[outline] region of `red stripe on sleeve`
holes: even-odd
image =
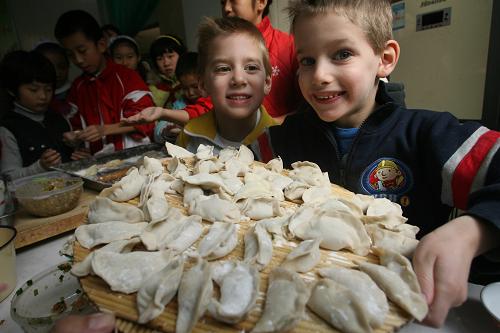
[[[258,137],[257,140],[259,144],[259,148],[261,155],[261,162],[267,163],[268,162],[273,158],[273,153],[271,149],[270,144],[267,133],[264,133]]]
[[[499,137],[500,139],[500,132],[490,130],[482,135],[468,153],[464,157],[457,166],[454,172],[451,185],[453,196],[455,206],[460,209],[465,209],[472,184],[477,173],[488,153]]]

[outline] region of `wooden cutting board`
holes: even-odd
[[[108,285],[98,276],[90,275],[79,279],[83,289],[92,301],[98,306],[101,311],[114,313],[117,318],[117,327],[120,332],[133,333],[174,332],[177,314],[177,300],[176,296],[166,307],[162,314],[145,325],[137,325],[138,314],[136,307],[136,293],[128,295],[112,291]],[[273,243],[273,256],[271,262],[260,274],[260,291],[256,305],[244,320],[234,325],[229,325],[216,321],[207,314],[201,318],[192,331],[196,333],[207,332],[221,332],[228,333],[249,332],[255,325],[262,313],[264,306],[269,274],[272,269],[280,265],[293,247],[288,242],[280,244]],[[310,272],[299,275],[308,283],[312,283],[317,277],[316,271],[320,268],[336,265],[347,267],[356,267],[355,261],[367,261],[378,263],[378,258],[371,254],[365,258],[346,251],[332,251],[321,249],[321,262]],[[306,309],[306,318],[302,319],[296,328],[290,331],[294,333],[325,332],[339,332],[308,309]],[[373,331],[377,333],[385,333],[394,332],[411,320],[410,316],[393,303],[389,301],[390,309],[383,326]],[[238,235],[239,241],[237,246],[229,255],[218,260],[242,260],[244,255],[244,246],[243,237],[253,221],[242,221],[239,225]],[[91,252],[83,247],[75,241],[74,250],[74,262],[80,262]],[[185,213],[185,209],[182,205],[182,197],[175,195],[167,195],[167,200],[170,205],[180,208]],[[332,191],[338,195],[347,199],[351,198],[353,193],[333,184]],[[188,260],[185,265],[184,270],[188,270],[194,263]],[[295,203],[285,202],[289,206],[297,206]],[[207,227],[211,224],[203,221],[203,225]],[[128,203],[137,204],[137,200],[135,199]],[[191,248],[196,248],[199,240]]]
[[[84,189],[77,206],[70,211],[59,215],[48,217],[35,217],[21,207],[16,214],[15,219],[14,226],[18,232],[15,241],[15,248],[17,249],[63,233],[74,229],[85,222],[85,218],[87,214],[89,204],[93,201],[98,193],[92,190]]]

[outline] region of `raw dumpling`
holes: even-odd
[[[352,333],[362,333],[373,332],[369,323],[366,312],[362,305],[360,304],[358,299],[351,290],[341,284],[329,279],[322,279],[317,282],[313,288],[307,305],[311,310],[333,326],[343,332]]]
[[[92,261],[94,254],[100,251],[106,252],[125,253],[131,252],[136,245],[140,243],[140,239],[137,237],[129,240],[120,240],[112,242],[96,250],[91,252],[85,257],[83,261],[74,263],[71,269],[71,273],[76,276],[81,277],[86,276],[90,274],[94,274],[92,270]]]
[[[204,192],[202,188],[198,186],[189,184],[185,184],[184,188],[183,199],[183,203],[185,207],[189,206],[190,202],[194,201],[195,199],[204,195]]]
[[[231,252],[236,246],[238,241],[237,232],[237,226],[231,223],[215,222],[210,228],[208,234],[199,242],[198,251],[201,257],[206,258],[209,260],[217,259],[225,256]]]
[[[177,253],[181,253],[193,244],[201,235],[203,231],[202,220],[200,216],[195,215],[191,215],[184,219],[163,239],[163,241],[167,248],[171,249]]]
[[[290,178],[301,182],[306,184],[310,186],[330,186],[330,182],[327,174],[322,172],[318,165],[312,162],[304,161],[302,162],[296,162],[291,165],[293,169],[289,174]]]
[[[256,267],[240,262],[225,262],[213,268],[213,279],[220,287],[220,300],[213,299],[209,304],[208,309],[212,317],[220,321],[231,324],[236,323],[242,320],[255,304],[258,295],[260,279],[259,273]]]
[[[85,224],[78,227],[75,231],[75,237],[82,246],[88,249],[100,244],[104,244],[119,240],[127,240],[140,235],[141,233],[148,224],[144,222],[144,223],[109,222],[108,222],[102,222],[104,223],[92,224]]]
[[[283,162],[280,156],[269,161],[265,166],[265,168],[272,171],[277,173],[281,173],[283,170]]]
[[[167,151],[169,155],[175,158],[190,158],[194,156],[194,154],[183,148],[167,141],[165,144]]]
[[[144,156],[143,163],[139,170],[139,173],[144,176],[148,176],[150,175],[154,177],[155,178],[159,176],[163,173],[164,169],[162,164],[161,161],[155,158],[151,158],[147,156]]]
[[[331,267],[329,268],[324,268],[319,270],[319,274],[323,277],[333,280],[338,283],[343,285],[349,289],[357,297],[359,302],[365,309],[370,325],[374,328],[380,327],[384,322],[389,310],[389,307],[387,299],[384,293],[366,273],[357,270],[338,267]]]
[[[231,223],[239,223],[241,219],[240,211],[237,205],[229,201],[221,199],[216,195],[212,195],[207,197],[203,196],[198,197],[190,203],[188,211],[189,211],[189,214],[199,215],[205,220],[212,222],[219,221]]]
[[[162,269],[171,261],[173,256],[170,250],[164,251],[149,252],[141,251],[136,251],[128,253],[100,252],[95,253],[92,263],[92,269],[94,273],[106,281],[112,290],[129,294],[138,291],[150,275],[155,272]]]
[[[365,226],[365,227],[372,240],[373,246],[383,249],[387,249],[401,254],[406,257],[411,258],[419,242],[415,237],[416,236],[410,237],[403,232],[397,232],[386,229],[381,226],[377,224],[369,224]]]
[[[145,178],[144,176],[140,175],[138,170],[136,167],[132,167],[122,179],[110,187],[103,190],[100,195],[119,202],[128,201],[136,197],[140,194]]]
[[[88,222],[89,224],[115,221],[133,223],[144,221],[144,215],[141,209],[129,204],[115,202],[105,197],[101,197],[97,196],[95,200],[89,205]]]
[[[312,239],[303,241],[287,255],[284,262],[280,265],[284,268],[289,269],[293,271],[304,273],[309,271],[317,265],[321,259],[321,255],[319,247],[320,239]]]
[[[310,294],[309,290],[304,282],[297,273],[278,267],[273,270],[269,275],[269,285],[267,291],[265,305],[263,313],[256,325],[251,332],[253,333],[284,332],[292,330],[305,315],[305,306]]]
[[[170,302],[177,292],[181,280],[184,264],[184,260],[182,256],[177,256],[170,261],[165,268],[154,273],[148,277],[145,282],[138,291],[137,296],[137,305],[139,314],[138,323],[144,324],[160,315],[163,311],[166,305]]]
[[[259,198],[251,198],[245,199],[239,202],[238,205],[240,207],[241,213],[251,219],[256,220],[260,220],[266,218],[270,218],[282,215],[283,213],[278,199],[269,197],[263,197]]]
[[[287,186],[284,190],[284,196],[288,199],[292,201],[296,201],[302,199],[303,194],[310,186],[303,182],[294,180],[294,181]]]
[[[200,186],[202,189],[215,191],[219,191],[219,189],[223,189],[226,192],[232,195],[233,194],[230,189],[226,187],[221,177],[218,174],[201,173],[189,176],[186,176],[182,178],[184,182],[188,184]]]
[[[164,192],[160,191],[154,191],[149,199],[145,203],[144,209],[144,214],[149,221],[154,222],[166,219],[166,217],[170,207],[165,197]]]
[[[200,144],[197,149],[197,151],[195,155],[198,160],[208,160],[214,158],[214,152],[213,154],[214,148],[214,146],[212,146]]]
[[[213,286],[210,267],[207,261],[203,260],[199,260],[195,266],[183,274],[178,293],[178,311],[176,325],[176,333],[189,333],[204,314],[207,308],[213,293]]]
[[[272,241],[270,236],[265,229],[263,225],[258,223],[246,233],[244,237],[245,250],[244,253],[244,261],[252,264],[256,264],[261,271],[272,259]]]
[[[402,217],[402,211],[401,206],[385,198],[375,198],[369,205],[366,212],[366,216],[379,216],[389,214],[397,215]]]
[[[359,263],[359,269],[369,275],[385,293],[389,299],[393,301],[418,320],[421,321],[427,315],[428,307],[425,299],[421,291],[415,274],[408,259],[399,254],[384,250],[380,257],[380,261],[381,265],[377,265],[367,262]]]
[[[179,158],[175,157],[174,158],[170,160],[167,166],[167,169],[172,176],[176,178],[180,179],[183,177],[189,176],[190,173],[187,167],[181,162]]]

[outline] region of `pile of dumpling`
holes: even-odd
[[[383,324],[389,311],[388,298],[414,317],[422,321],[428,310],[409,260],[418,242],[415,238],[418,228],[405,223],[400,206],[387,200],[346,192],[333,191],[327,174],[312,162],[295,162],[290,171],[284,170],[281,159],[277,158],[266,164],[256,163],[252,151],[245,147],[223,149],[218,156],[214,156],[213,147],[200,145],[196,154],[167,143],[167,150],[172,157],[165,168],[160,160],[146,157],[140,169],[133,168],[118,182],[101,192],[89,208],[88,223],[77,228],[74,235],[82,247],[93,250],[81,261],[73,265],[72,273],[80,277],[92,274],[99,276],[115,291],[127,294],[137,293],[138,323],[146,323],[159,316],[177,293],[178,304],[176,332],[190,332],[200,317],[207,313],[216,320],[230,324],[241,322],[255,306],[259,293],[260,273],[273,259],[273,246],[294,247],[282,263],[270,270],[264,310],[252,332],[281,332],[293,329],[305,316],[306,306],[337,329],[346,332],[370,332]],[[333,251],[348,250],[359,256],[367,256],[370,252],[380,258],[380,266],[361,259],[356,262],[355,269],[329,265],[317,270],[312,281],[299,273],[311,272],[321,261],[320,248]],[[238,231],[244,224],[244,255],[242,260],[217,260],[230,254],[238,244]],[[167,200],[166,194],[179,198],[178,208]],[[189,259],[197,263],[184,272],[184,266]],[[213,282],[218,285],[220,291],[215,298]]]

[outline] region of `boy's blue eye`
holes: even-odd
[[[305,57],[299,60],[300,65],[305,66],[311,66],[315,64],[315,62],[313,58],[307,57]]]
[[[334,55],[334,59],[337,60],[345,60],[351,57],[352,55],[352,53],[350,51],[346,50],[341,50]]]

